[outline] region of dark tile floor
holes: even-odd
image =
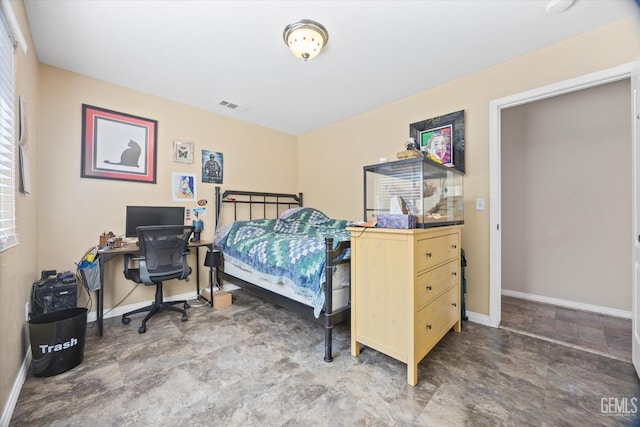
[[[322,360],[323,332],[319,325],[267,303],[241,290],[233,291],[233,306],[214,311],[206,307],[191,308],[188,322],[181,323],[178,313],[163,313],[150,321],[145,335],[137,334],[139,318],[124,326],[118,318],[106,319],[104,337],[98,339],[95,328],[88,328],[83,363],[69,371],[53,377],[35,378],[30,374],[22,388],[10,426],[181,426],[185,425],[248,426],[556,426],[630,425],[636,418],[631,404],[625,412],[619,403],[640,397],[640,383],[632,364],[505,330],[464,321],[461,333],[450,332],[419,365],[419,382],[414,388],[406,383],[406,365],[365,347],[358,358],[350,355],[349,327],[338,326],[334,333],[334,362],[327,364]]]
[[[506,296],[502,296],[501,327],[510,330],[525,333],[599,354],[625,361],[631,362],[632,327],[631,320],[613,317],[582,311]]]

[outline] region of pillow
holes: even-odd
[[[306,207],[299,207],[297,208],[292,208],[287,210],[280,215],[279,219],[287,222],[294,221],[302,222],[310,224],[320,224],[330,220],[330,218],[320,211],[314,208]]]
[[[233,223],[229,223],[218,227],[215,231],[214,238],[214,246],[216,249],[220,249],[220,245],[222,240],[227,236],[233,225]]]
[[[303,207],[297,207],[295,208],[291,208],[286,210],[280,214],[278,218],[281,219],[285,219],[294,214],[298,211],[302,209],[307,209]]]

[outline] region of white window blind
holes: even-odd
[[[0,252],[18,243],[16,225],[15,210],[16,188],[16,154],[15,121],[14,54],[15,43],[3,12],[0,10],[1,21],[0,26]]]

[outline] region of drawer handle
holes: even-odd
[[[432,253],[431,252],[427,252],[426,255],[428,258],[432,257]]]
[[[457,247],[456,243],[455,245],[454,243],[452,246],[453,249],[456,249]]]
[[[426,329],[430,330],[432,329],[432,325],[431,324],[427,324],[426,327]]]
[[[429,291],[433,290],[432,289],[432,286],[430,285],[429,285],[425,288]]]
[[[455,303],[452,303],[453,308],[454,307],[457,307],[457,303],[453,302]]]
[[[452,272],[453,277],[454,276],[457,276],[457,272]]]

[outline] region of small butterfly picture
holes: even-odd
[[[193,163],[193,159],[194,143],[190,142],[182,141],[178,140],[174,140],[174,162]]]

